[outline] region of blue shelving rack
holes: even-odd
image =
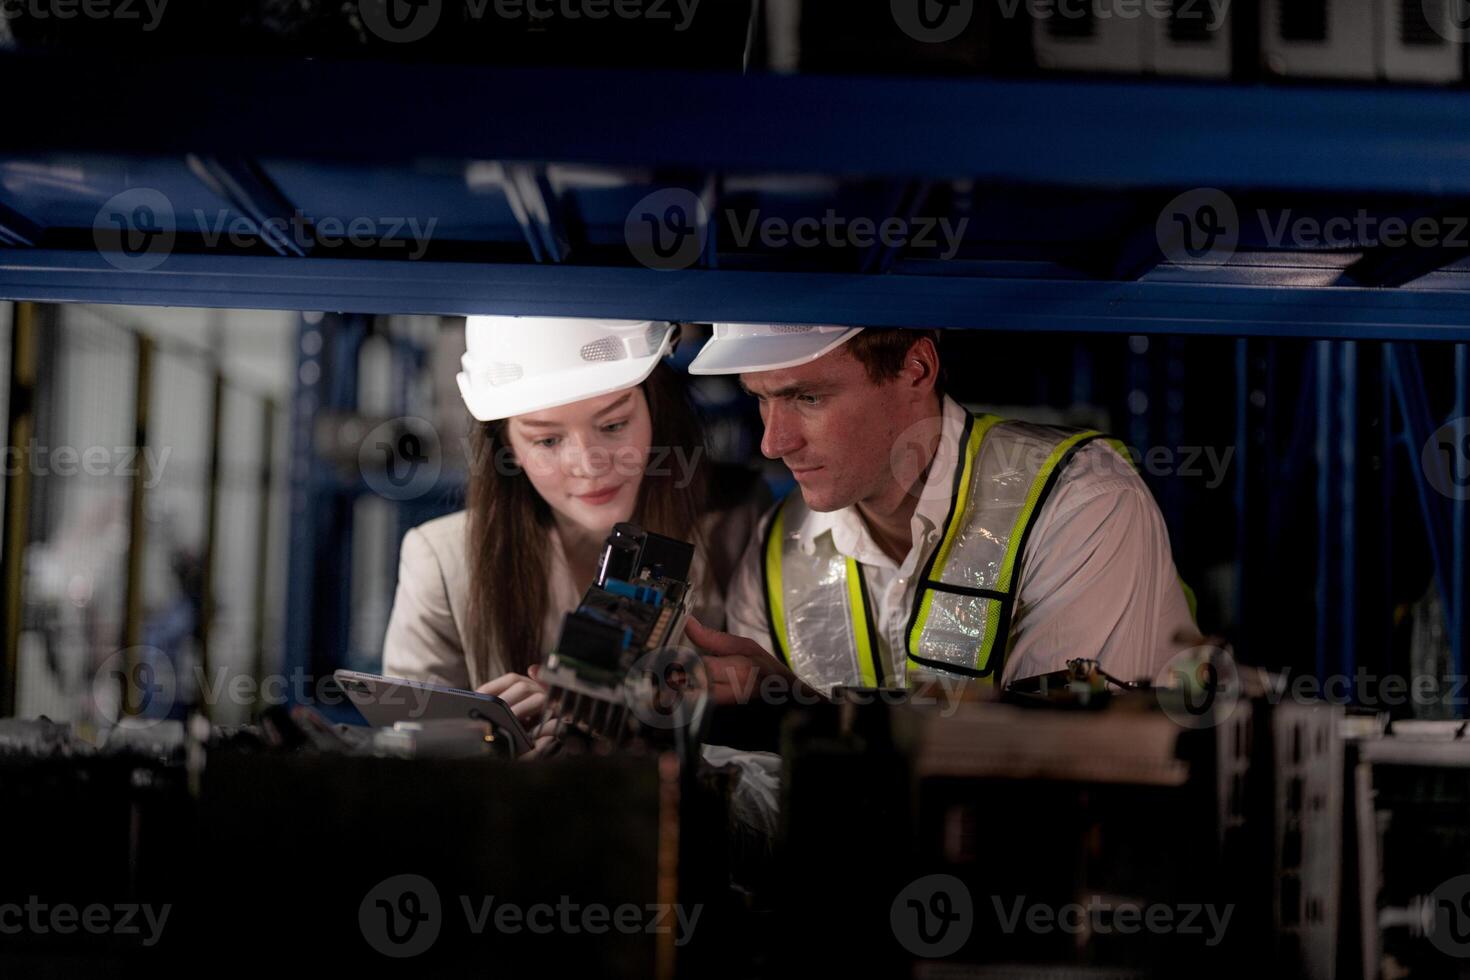
[[[1260,573],[1275,531],[1301,516],[1284,486],[1309,481],[1314,539],[1313,650],[1295,661],[1320,675],[1377,663],[1392,625],[1382,602],[1396,505],[1413,501],[1444,602],[1454,670],[1464,667],[1467,641],[1466,501],[1436,491],[1415,459],[1438,426],[1470,412],[1470,246],[1288,248],[1245,232],[1228,262],[1170,262],[1155,241],[1159,208],[1182,190],[1220,188],[1252,215],[1351,213],[1362,207],[1408,220],[1470,212],[1470,92],[1455,89],[1219,84],[1158,80],[860,78],[249,60],[93,62],[86,76],[61,57],[0,56],[0,91],[28,93],[7,109],[7,142],[0,154],[0,298],[322,310],[352,315],[501,313],[657,317],[686,321],[757,320],[1174,338],[1126,369],[1154,396],[1132,439],[1175,439],[1169,408],[1191,398],[1184,337],[1234,337],[1234,353],[1213,368],[1234,373],[1238,579],[1235,596],[1243,646],[1265,643],[1272,581]],[[733,240],[722,214],[817,210],[834,204],[876,220],[926,213],[974,221],[963,248],[948,261],[916,249],[752,250]],[[628,250],[623,223],[650,193],[686,190],[705,210],[689,227],[703,237],[695,258],[678,270],[647,268]],[[173,202],[170,254],[153,268],[120,265],[97,246],[96,228],[115,196],[143,186]],[[417,259],[383,247],[329,248],[270,232],[299,213],[312,226],[353,215],[439,220],[437,238]],[[1295,385],[1294,435],[1277,446],[1282,404],[1253,402],[1266,383]],[[250,243],[208,242],[200,213],[240,221]],[[148,99],[98,99],[93,80],[112,71]],[[297,597],[288,646],[298,651],[317,642],[300,625],[309,608]],[[1370,460],[1363,457],[1369,417],[1384,422]],[[1312,341],[1308,355],[1279,359],[1280,343]],[[1163,491],[1162,506],[1176,520],[1186,503]],[[293,556],[293,579],[305,573],[306,553]],[[1425,341],[1444,355],[1423,364]],[[297,400],[340,397],[303,389]]]

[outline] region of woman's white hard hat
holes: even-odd
[[[862,328],[822,325],[715,323],[713,327],[713,335],[690,365],[689,373],[700,375],[750,373],[795,367],[818,359],[860,333]]]
[[[549,317],[470,316],[466,325],[466,346],[457,380],[461,394],[472,416],[481,421],[491,421],[548,409],[636,386],[644,381],[671,348],[675,327],[668,322]]]

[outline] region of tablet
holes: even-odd
[[[378,727],[392,727],[396,722],[470,719],[489,722],[499,735],[502,731],[511,741],[514,755],[531,749],[531,740],[507,704],[497,696],[405,679],[340,669],[333,672],[334,678],[369,724]]]

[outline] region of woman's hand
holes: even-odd
[[[518,721],[525,725],[538,719],[546,701],[546,688],[538,680],[539,666],[531,666],[529,670],[530,676],[514,673],[506,673],[479,686],[476,692],[500,697],[510,708]]]

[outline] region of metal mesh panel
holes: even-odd
[[[591,362],[610,362],[624,359],[627,355],[622,343],[613,337],[605,337],[584,345],[580,348],[580,355],[583,360]]]
[[[489,372],[489,380],[491,384],[496,386],[511,383],[521,379],[524,374],[523,368],[518,364],[498,362],[491,365]]]

